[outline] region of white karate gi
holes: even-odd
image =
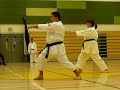
[[[77,36],[83,36],[84,38],[84,40],[90,39],[94,39],[97,41],[90,41],[84,42],[84,49],[82,48],[81,52],[78,58],[78,60],[76,64],[76,67],[82,69],[83,69],[86,62],[89,58],[92,58],[93,60],[100,69],[102,71],[104,71],[108,68],[104,61],[102,60],[99,54],[98,43],[97,42],[98,34],[95,28],[94,27],[90,27],[92,28],[89,28],[85,30],[76,31]]]
[[[31,63],[34,62],[38,62],[36,61],[37,59],[37,55],[36,57],[37,50],[37,46],[35,42],[31,43],[29,43],[28,48],[28,52],[30,55],[30,61]]]
[[[46,43],[49,44],[61,41],[64,41],[64,36],[65,32],[64,31],[64,27],[61,21],[57,21],[59,22],[55,22],[47,24],[38,24],[38,28],[41,30],[42,29],[47,30]],[[49,57],[51,55],[56,57],[56,59],[66,67],[71,70],[74,71],[76,68],[68,59],[66,55],[66,53],[64,43],[56,45],[50,47],[49,53]],[[45,56],[48,48],[45,48],[41,53],[38,58],[38,69],[42,71],[44,70],[44,66],[45,66],[47,62],[47,58],[46,60]]]

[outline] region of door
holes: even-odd
[[[23,62],[24,60],[24,45],[23,34],[2,34],[0,38],[0,44],[1,42],[0,48],[0,52],[4,55],[6,63],[7,62]]]

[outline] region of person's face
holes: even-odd
[[[86,24],[88,28],[92,27],[91,23],[89,23],[87,22]]]
[[[33,43],[33,39],[31,39],[31,43]]]
[[[52,14],[50,18],[51,22],[53,22],[58,21],[58,17],[56,17],[53,15]]]

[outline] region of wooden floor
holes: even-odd
[[[120,88],[120,60],[110,60],[106,62],[109,67],[110,71],[109,73],[101,73],[97,67],[92,61],[88,61],[85,67],[84,71],[82,75],[83,79],[81,80],[73,80],[74,74],[70,71],[57,62],[48,62],[44,75],[45,76],[45,80],[40,81],[38,80],[33,80],[33,78],[37,76],[38,72],[36,69],[36,63],[28,64],[30,63],[8,63],[8,65],[6,66],[0,66],[0,90],[119,90]],[[73,63],[75,63],[74,61]]]

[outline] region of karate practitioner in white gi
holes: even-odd
[[[76,66],[80,73],[81,73],[83,69],[85,64],[86,64],[86,62],[89,58],[93,58],[92,59],[102,72],[108,72],[108,68],[104,61],[102,60],[99,54],[98,43],[97,44],[98,35],[97,31],[96,28],[97,30],[97,25],[95,23],[93,19],[89,19],[89,21],[88,19],[86,23],[88,28],[89,29],[84,30],[76,31],[77,36],[82,36],[84,37],[84,41],[82,45],[82,49],[80,54],[78,58],[78,60],[76,64]]]
[[[39,76],[34,79],[35,80],[42,80],[44,79],[43,74],[44,68],[46,65],[48,58],[50,55],[54,55],[59,62],[69,69],[75,73],[76,77],[73,79],[78,80],[82,79],[81,78],[81,75],[80,77],[79,73],[76,68],[68,59],[66,55],[66,53],[64,44],[63,40],[64,42],[64,33],[65,35],[64,27],[61,21],[60,22],[61,17],[59,12],[52,12],[51,14],[50,21],[51,19],[51,23],[45,24],[40,24],[31,26],[27,29],[32,28],[37,28],[41,30],[43,30],[41,29],[47,30],[46,42],[47,44],[46,43],[46,48],[44,49],[43,50],[39,56],[38,58],[38,62]]]
[[[33,42],[33,38],[31,38],[31,40],[29,41],[31,41],[28,46],[28,52],[30,55],[30,62],[32,63],[36,63],[37,61],[37,55],[36,57],[37,50],[37,46],[35,42]]]

